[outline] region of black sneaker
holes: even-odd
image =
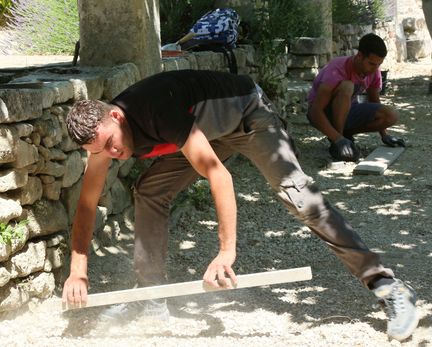
[[[124,322],[142,318],[148,320],[157,321],[163,323],[168,323],[170,314],[165,299],[160,299],[158,300],[151,300],[139,301],[114,305],[112,305],[107,308],[100,314],[99,319],[102,322]]]
[[[400,279],[395,279],[395,282],[387,285],[382,285],[372,291],[378,297],[383,304],[388,318],[387,331],[388,337],[401,341],[411,336],[417,326],[419,319],[418,313],[415,306],[416,300],[416,293],[411,287],[405,284]]]

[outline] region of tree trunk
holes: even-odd
[[[80,18],[80,64],[84,66],[112,66],[128,62],[136,64],[143,78],[161,71],[160,38],[159,5],[159,0],[126,0],[122,1],[108,0],[89,1],[85,0],[78,0],[78,6]]]

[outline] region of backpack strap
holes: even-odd
[[[213,51],[218,52],[222,52],[227,59],[228,63],[229,71],[234,74],[238,74],[238,70],[237,61],[234,53],[231,47],[227,46],[215,46],[213,50]]]

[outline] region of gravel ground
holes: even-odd
[[[386,265],[394,269],[398,277],[408,282],[417,290],[421,321],[413,337],[402,343],[387,339],[385,314],[376,307],[374,297],[357,282],[321,241],[287,213],[252,165],[244,158],[238,157],[229,165],[234,177],[239,210],[238,255],[235,270],[239,274],[306,266],[311,266],[313,273],[311,281],[182,297],[168,300],[171,316],[168,323],[156,323],[141,319],[110,327],[102,326],[99,319],[101,308],[85,309],[61,314],[33,305],[34,310],[5,315],[0,323],[0,344],[10,346],[219,346],[378,346],[432,346],[432,297],[430,269],[432,264],[431,231],[431,163],[430,158],[432,138],[431,95],[427,93],[430,74],[430,62],[418,62],[393,66],[389,76],[391,84],[384,102],[395,105],[401,112],[401,122],[392,131],[404,137],[408,144],[406,151],[382,176],[352,176],[352,163],[335,169],[328,169],[327,142],[318,132],[308,126],[303,116],[292,116],[290,123],[302,154],[301,162],[305,171],[314,178],[330,201],[340,209],[370,247],[381,254]],[[195,201],[178,199],[176,205],[184,207],[174,211],[171,226],[169,268],[171,282],[187,281],[200,279],[207,265],[217,251],[216,218],[210,199],[194,193]],[[130,288],[133,284],[132,269],[133,236],[131,231],[124,227],[118,244],[92,252],[90,273],[91,293]],[[378,135],[359,135],[357,140],[365,156],[379,144]]]

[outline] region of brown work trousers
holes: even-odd
[[[222,162],[236,152],[240,153],[251,160],[265,178],[289,211],[306,225],[326,243],[353,274],[366,286],[377,277],[394,277],[392,270],[383,267],[378,254],[371,252],[343,216],[325,199],[317,188],[311,184],[311,179],[303,172],[295,155],[292,141],[284,123],[264,95],[259,107],[247,116],[233,133],[209,142]],[[166,283],[166,270],[165,265],[167,250],[170,204],[176,195],[197,179],[198,175],[181,152],[176,154],[159,157],[152,164],[140,177],[135,186],[135,238],[134,263],[138,284],[144,286]]]

